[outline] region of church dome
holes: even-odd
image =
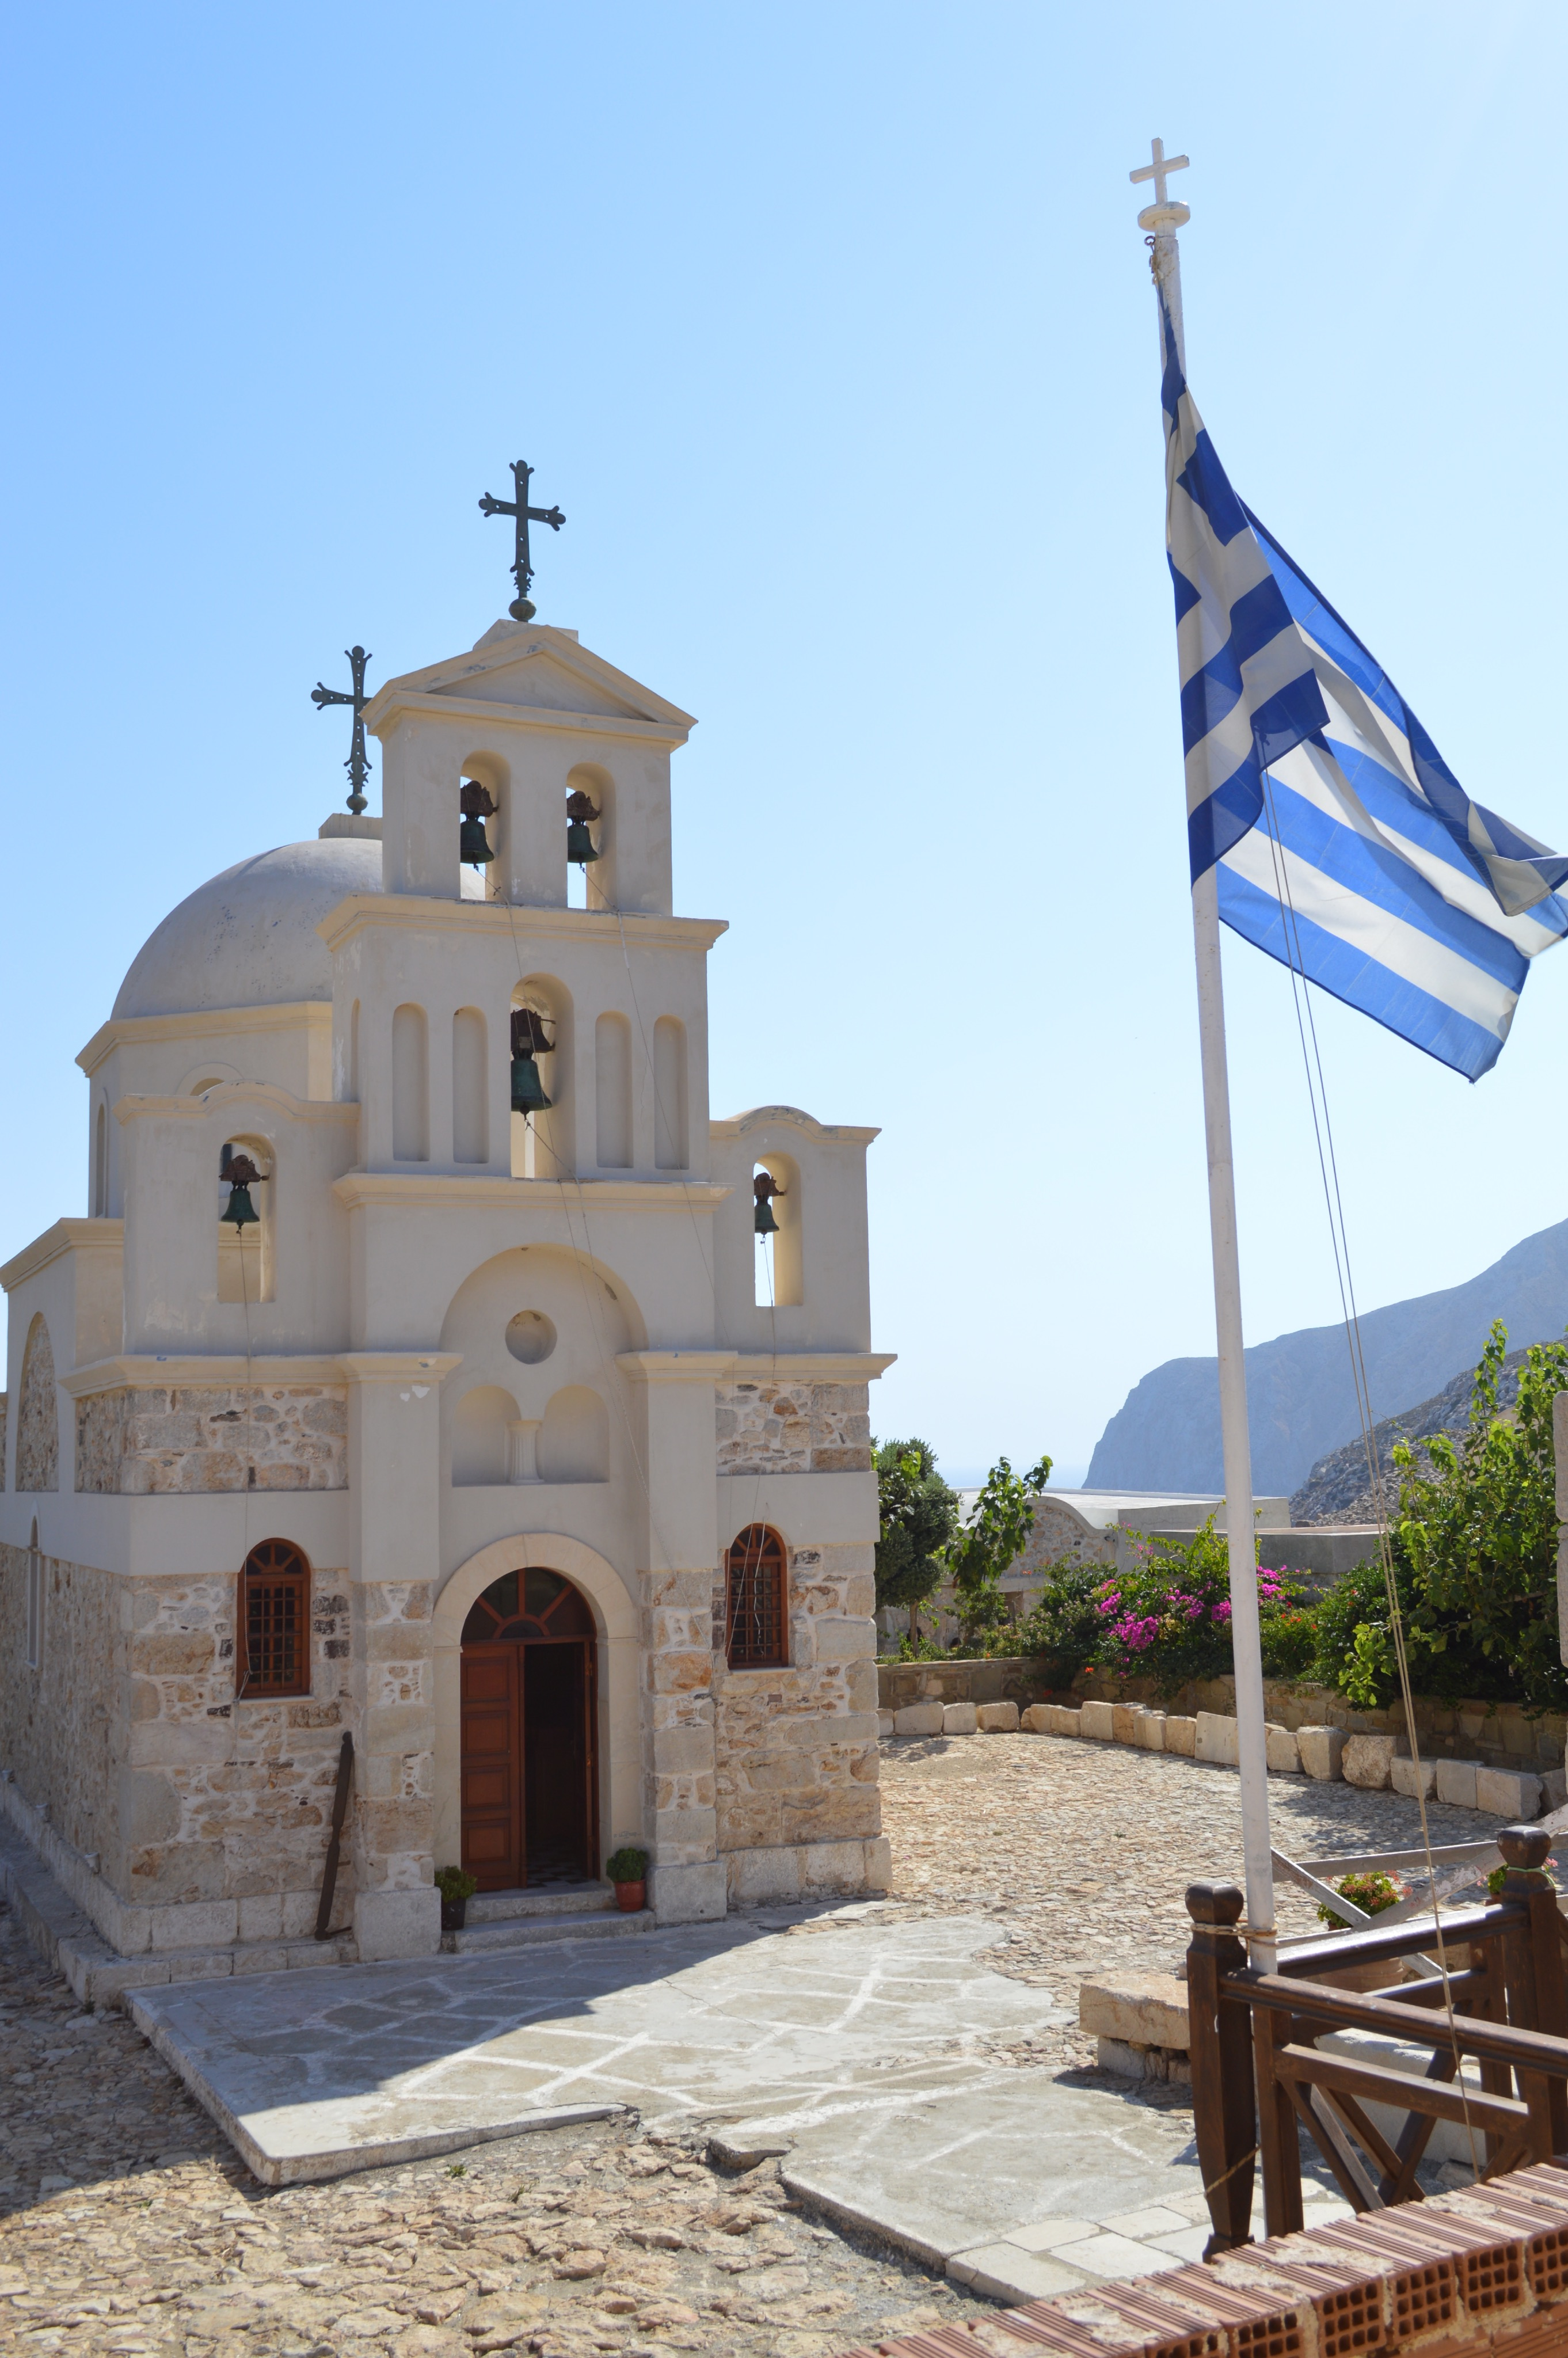
[[[198,888],[164,918],[147,939],[127,972],[114,1006],[114,1019],[186,1013],[331,999],[331,960],[316,927],[347,895],[382,891],[382,846],[377,840],[345,837],[288,844],[243,860]]]

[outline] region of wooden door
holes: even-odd
[[[522,1648],[512,1642],[463,1646],[461,1656],[460,1799],[462,1865],[476,1877],[480,1890],[514,1889],[525,1880],[523,1811]]]

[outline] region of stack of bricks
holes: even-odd
[[[1485,2185],[1246,2246],[1204,2265],[1190,2265],[1127,2283],[1111,2283],[957,2326],[854,2348],[840,2358],[974,2358],[1034,2350],[1074,2358],[1400,2358],[1407,2352],[1427,2358],[1563,2358],[1568,2342],[1568,2156],[1554,2164],[1529,2167]]]

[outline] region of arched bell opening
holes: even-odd
[[[462,1863],[485,1892],[595,1882],[600,1868],[597,1789],[597,1635],[592,1610],[581,1591],[557,1572],[536,1567],[506,1573],[490,1585],[470,1607],[462,1629],[460,1789]]]

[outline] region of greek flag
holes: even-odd
[[[1175,594],[1192,880],[1217,865],[1219,915],[1249,941],[1473,1081],[1491,1068],[1507,1036],[1530,960],[1568,933],[1568,909],[1553,889],[1568,879],[1568,861],[1467,797],[1413,713],[1370,654],[1233,491],[1188,393],[1162,304],[1167,467],[1167,546]]]

